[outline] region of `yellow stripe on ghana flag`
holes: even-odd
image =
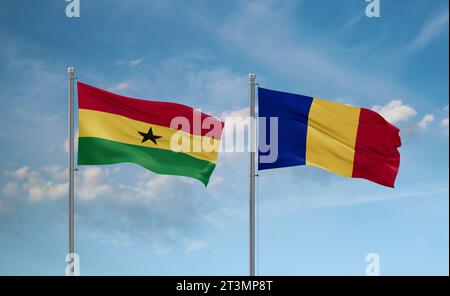
[[[217,154],[220,144],[220,140],[216,140],[210,137],[204,136],[194,135],[174,129],[131,119],[123,116],[104,112],[85,109],[79,109],[79,137],[96,137],[118,142],[152,148],[171,150],[171,137],[177,132],[176,139],[181,139],[185,143],[190,143],[190,152],[181,151],[180,153],[184,153],[196,158],[215,163],[217,159]],[[146,133],[151,126],[154,135],[161,136],[157,141],[157,146],[149,140],[141,144],[142,138],[138,131]],[[204,150],[202,145],[203,141],[208,141],[209,152]],[[194,152],[194,148],[197,148]]]
[[[355,150],[355,144],[359,120],[360,108],[314,98],[309,112],[306,149],[306,164],[318,167],[346,177],[351,177],[352,175]]]

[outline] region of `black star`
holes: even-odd
[[[155,135],[154,136],[152,129],[152,127],[150,127],[147,133],[142,132],[138,131],[138,132],[143,138],[141,142],[142,143],[146,142],[148,140],[152,141],[156,146],[157,144],[156,140],[163,137]]]

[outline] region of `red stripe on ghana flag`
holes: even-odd
[[[355,153],[353,171],[352,177],[367,179],[382,185],[390,187],[394,187],[395,180],[399,169],[400,159],[400,155],[397,148],[401,146],[401,140],[399,134],[399,129],[388,122],[379,114],[373,111],[367,109],[361,108],[359,123],[355,147]]]
[[[225,124],[216,118],[204,113],[200,113],[199,119],[200,117],[202,122],[209,117],[208,122],[214,124],[199,130],[193,130],[194,108],[177,103],[153,101],[131,98],[112,93],[89,85],[78,81],[78,105],[80,109],[86,109],[111,113],[127,117],[132,119],[157,125],[169,127],[173,118],[179,117],[183,117],[188,119],[190,123],[190,128],[177,128],[183,131],[189,133],[202,136],[206,135],[220,140],[222,131],[221,129],[214,129],[215,125],[223,127]]]

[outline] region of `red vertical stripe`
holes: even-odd
[[[359,123],[355,147],[355,156],[352,177],[367,179],[382,185],[390,187],[394,187],[395,180],[398,172],[400,161],[400,155],[397,148],[401,146],[401,140],[399,134],[399,129],[388,122],[380,115],[373,111],[367,109],[361,108]]]

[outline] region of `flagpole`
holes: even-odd
[[[70,262],[69,263],[70,268],[69,275],[71,276],[75,275],[74,272],[74,255],[75,251],[74,242],[74,95],[75,67],[68,67],[67,70],[68,74],[69,86],[69,181],[68,204],[69,204],[68,211],[68,253]]]
[[[255,83],[256,75],[253,73],[249,73],[250,91],[250,114],[251,118],[250,127],[250,178],[250,196],[249,203],[250,235],[250,276],[255,276],[255,121]]]

